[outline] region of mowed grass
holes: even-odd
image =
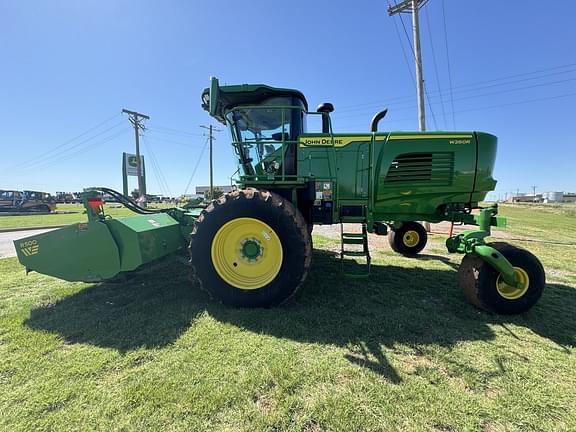
[[[420,259],[405,259],[384,248],[372,248],[374,263],[370,279],[348,279],[339,274],[340,263],[332,251],[339,247],[334,240],[315,236],[314,266],[306,283],[295,299],[283,307],[265,310],[230,309],[214,302],[189,279],[186,267],[171,259],[121,284],[68,283],[33,273],[27,276],[14,258],[0,261],[0,431],[54,430],[251,431],[285,430],[304,431],[412,431],[523,431],[576,430],[576,321],[576,271],[574,267],[574,247],[515,241],[540,255],[548,272],[548,285],[540,302],[524,316],[504,317],[481,312],[466,303],[457,286],[456,269],[461,257],[446,254],[442,236],[433,236]],[[512,232],[538,240],[561,237],[567,242],[576,242],[575,216],[546,212],[533,215],[529,209],[503,208],[515,230],[524,222],[525,229]],[[549,219],[549,230],[539,236],[540,219]]]
[[[524,205],[500,205],[500,213],[507,218],[508,226],[506,231],[512,234],[514,239],[510,242],[529,249],[544,262],[548,278],[552,277],[561,282],[576,284],[576,205],[546,205],[542,206]]]
[[[9,216],[3,215],[0,211],[0,229],[5,228],[47,227],[70,224],[88,221],[83,204],[58,204],[55,212],[48,214],[37,214],[31,213],[14,216]],[[104,205],[105,214],[115,217],[132,216],[136,214],[124,207],[119,207],[116,205]],[[155,204],[150,207],[168,207],[168,206],[160,204]]]

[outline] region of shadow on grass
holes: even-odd
[[[69,343],[86,343],[98,346],[113,348],[123,352],[143,347],[147,348],[164,346],[174,341],[189,327],[196,316],[206,310],[208,298],[200,290],[196,289],[188,278],[189,269],[175,260],[165,262],[157,266],[155,271],[134,274],[129,280],[121,283],[102,283],[92,285],[53,304],[40,307],[31,311],[30,317],[25,324],[32,328],[58,333]]]
[[[495,336],[489,324],[499,324],[515,337],[520,338],[506,325],[511,323],[527,327],[536,333],[553,341],[567,351],[566,345],[576,346],[576,327],[572,319],[576,314],[576,289],[563,285],[549,284],[539,304],[524,315],[508,317],[492,315],[479,311],[466,303],[457,286],[457,273],[451,269],[437,270],[381,265],[373,265],[370,279],[348,279],[339,274],[340,264],[334,253],[315,250],[313,268],[302,291],[285,307],[270,309],[237,309],[225,307],[213,301],[188,279],[186,268],[176,262],[168,262],[153,273],[137,275],[135,279],[123,284],[100,284],[89,287],[54,304],[34,309],[25,324],[31,328],[57,333],[70,343],[85,343],[116,349],[123,352],[144,347],[161,347],[171,343],[190,327],[197,315],[206,312],[217,319],[256,332],[293,340],[346,347],[351,351],[345,356],[349,361],[375,371],[394,383],[400,382],[399,376],[387,360],[382,347],[393,350],[398,343],[418,348],[427,345],[452,346],[461,341],[481,340],[490,342]]]

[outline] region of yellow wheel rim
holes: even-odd
[[[526,271],[519,267],[514,267],[514,269],[517,279],[521,282],[522,286],[520,287],[515,287],[507,284],[501,277],[501,275],[498,276],[496,283],[497,289],[499,294],[503,297],[509,300],[515,300],[521,298],[528,290],[530,280],[528,275]]]
[[[262,221],[252,218],[238,218],[228,222],[221,227],[212,240],[211,253],[212,262],[217,273],[226,283],[240,289],[253,290],[263,287],[272,281],[279,273],[283,258],[283,250],[279,237],[271,227]]]
[[[404,233],[403,238],[403,243],[408,247],[414,247],[418,244],[420,240],[420,236],[417,231],[413,230],[409,230]]]

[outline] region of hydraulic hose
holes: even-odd
[[[112,197],[125,207],[134,212],[140,214],[147,214],[164,213],[174,209],[173,208],[161,209],[150,209],[143,207],[139,205],[131,198],[125,196],[121,193],[112,189],[104,187],[96,187],[88,189],[90,190],[110,195]]]

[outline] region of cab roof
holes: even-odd
[[[308,105],[305,97],[299,90],[272,87],[264,84],[243,84],[241,85],[218,86],[217,106],[212,115],[221,122],[225,123],[224,115],[227,110],[239,105],[256,105],[262,101],[271,97],[286,96],[290,96],[295,97],[302,101],[306,110],[308,110]],[[210,112],[209,103],[206,102],[210,100],[210,88],[205,88],[202,94],[202,106],[206,111]]]

